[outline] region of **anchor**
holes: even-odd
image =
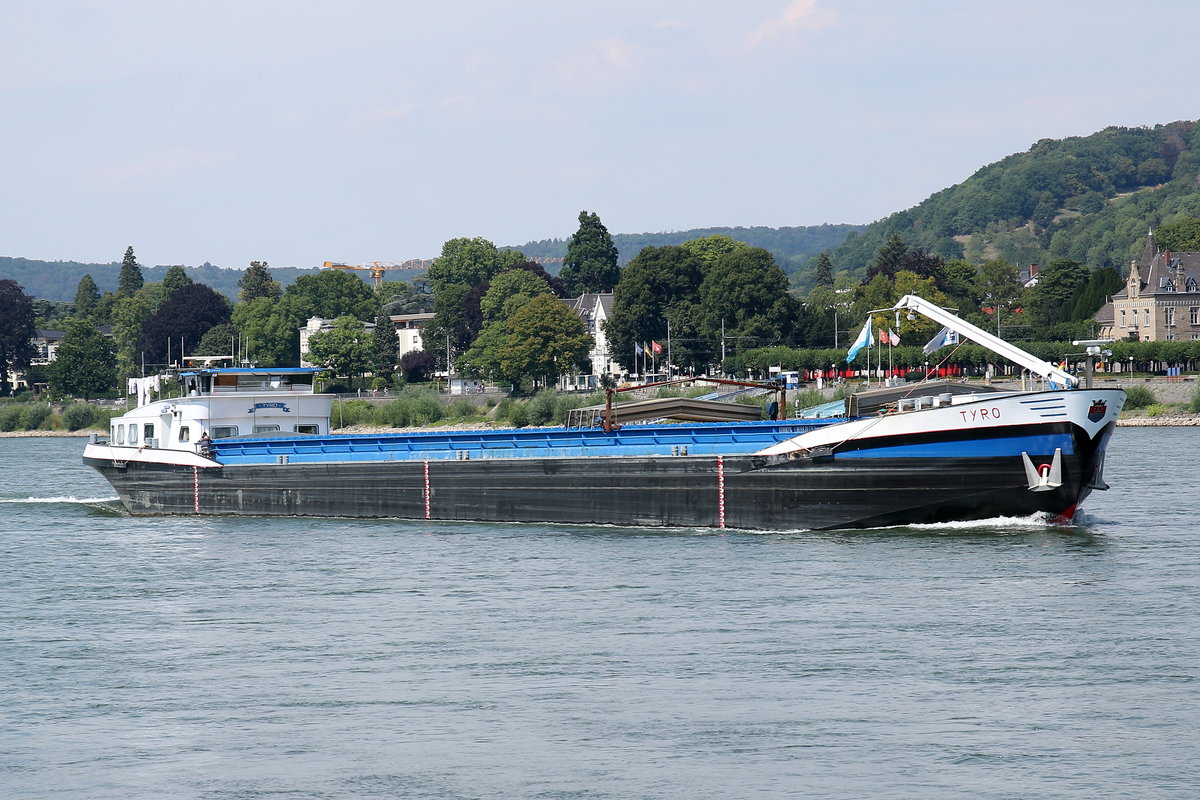
[[[1036,492],[1053,490],[1062,486],[1061,454],[1061,448],[1056,448],[1051,464],[1034,465],[1027,452],[1022,451],[1022,456],[1029,490]]]

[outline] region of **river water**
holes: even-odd
[[[0,798],[620,798],[1194,798],[1199,796],[1200,547],[1193,510],[1200,495],[1200,428],[1118,430],[1105,468],[1112,490],[1090,498],[1081,524],[1063,528],[1032,520],[833,533],[745,533],[711,530],[649,531],[596,527],[250,518],[132,518],[121,511],[108,484],[80,463],[81,439],[0,439]]]

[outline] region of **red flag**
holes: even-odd
[[[651,341],[652,352],[656,355],[661,354],[663,349],[661,344],[656,341]]]

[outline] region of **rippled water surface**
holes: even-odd
[[[1200,490],[1200,429],[1120,429],[1110,450],[1106,475],[1114,490],[1090,498],[1082,525],[1058,528],[1031,520],[840,533],[744,533],[710,530],[653,531],[571,526],[245,518],[132,518],[121,511],[108,484],[79,463],[82,439],[0,439],[0,796],[7,798],[1013,798],[1193,798],[1199,796],[1200,547],[1194,511]]]

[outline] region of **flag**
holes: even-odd
[[[652,350],[653,354],[657,355],[662,353],[663,349],[662,345],[656,341],[652,340],[651,345]]]
[[[853,361],[859,351],[864,347],[868,346],[872,338],[871,325],[871,319],[868,317],[863,327],[848,352],[847,357],[847,362]]]
[[[924,355],[928,356],[934,351],[944,346],[958,343],[958,334],[947,327],[943,327],[923,348]]]
[[[898,334],[895,330],[889,330],[890,344],[894,346],[900,346],[900,338]]]
[[[644,349],[641,344],[635,342],[635,353],[640,356],[644,353]]]

